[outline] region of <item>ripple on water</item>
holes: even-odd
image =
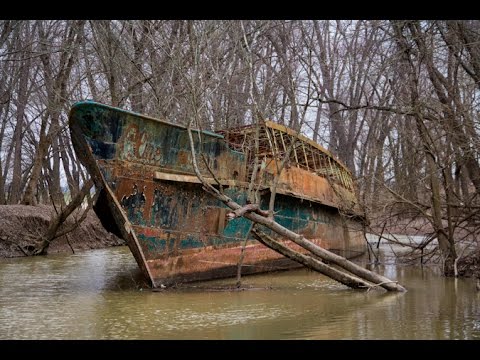
[[[298,270],[241,278],[245,286],[256,290],[234,291],[167,291],[163,292],[139,291],[140,284],[138,267],[127,247],[120,247],[86,252],[68,256],[52,256],[0,261],[0,339],[420,339],[480,339],[480,303],[473,283],[466,279],[453,280],[444,278],[427,269],[409,268],[394,266],[379,268],[405,285],[409,292],[392,294],[381,291],[354,291],[312,271]],[[230,279],[204,283],[205,286],[230,286],[236,281]]]

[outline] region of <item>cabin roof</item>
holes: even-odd
[[[335,156],[328,150],[319,144],[303,135],[298,133],[292,129],[280,124],[267,120],[265,123],[267,127],[282,131],[292,136],[297,136],[298,139],[316,148],[330,157],[340,165],[345,170],[350,174],[351,174],[350,170]]]
[[[302,142],[307,144],[318,150],[327,156],[336,163],[345,171],[351,176],[351,172],[346,165],[342,163],[339,159],[328,150],[319,144],[303,135],[290,128],[280,124],[274,122],[270,120],[265,120],[262,125],[280,132],[285,133],[292,137],[296,138]],[[225,136],[226,140],[234,134],[250,134],[255,131],[256,125],[252,124],[239,127],[226,129],[217,132]]]

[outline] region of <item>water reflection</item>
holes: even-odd
[[[244,277],[244,284],[255,289],[243,291],[211,291],[194,288],[173,291],[155,292],[146,289],[135,261],[126,246],[86,252],[73,255],[0,260],[0,339],[480,339],[480,315],[479,296],[471,279],[445,279],[432,269],[386,265],[377,267],[376,271],[400,282],[408,288],[408,293],[387,293],[381,290],[365,292],[354,291],[323,276],[307,270],[297,270],[273,274]],[[202,283],[209,288],[234,284],[234,279]]]

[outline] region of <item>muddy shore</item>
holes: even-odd
[[[20,250],[19,246],[24,248],[33,244],[34,240],[46,231],[52,215],[56,212],[52,206],[41,205],[37,206],[13,205],[0,205],[0,258],[20,257],[26,255]],[[85,219],[76,229],[64,236],[54,239],[51,243],[48,249],[48,254],[63,253],[71,253],[84,250],[103,248],[111,246],[117,246],[126,244],[123,240],[105,230],[96,215],[93,211],[90,211]],[[75,217],[73,213],[66,222],[70,224],[75,221]]]

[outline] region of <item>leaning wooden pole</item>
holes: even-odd
[[[260,242],[264,245],[288,258],[301,264],[311,269],[329,277],[349,287],[357,289],[368,289],[372,287],[372,284],[366,282],[345,272],[336,269],[309,255],[303,254],[293,250],[272,238],[260,230],[254,225],[251,231],[256,240]]]
[[[336,265],[365,280],[372,282],[376,286],[380,286],[389,291],[396,291],[403,292],[407,290],[396,282],[376,273],[366,269],[354,263],[343,257],[333,253],[311,242],[302,236],[284,227],[275,221],[270,217],[265,217],[265,212],[250,204],[244,208],[224,194],[220,193],[214,188],[204,186],[204,190],[217,198],[234,211],[226,215],[230,219],[238,217],[238,215],[242,216],[256,223],[263,225],[281,236],[292,241],[325,261]]]
[[[205,181],[204,190],[206,191],[229,207],[233,211],[226,216],[231,219],[242,216],[252,221],[257,224],[261,224],[278,234],[282,237],[292,241],[325,261],[336,265],[363,279],[372,282],[375,286],[379,286],[389,291],[394,291],[403,292],[407,290],[396,282],[376,273],[366,269],[354,263],[343,257],[333,253],[311,242],[302,236],[284,227],[275,221],[271,217],[265,216],[266,212],[259,209],[256,205],[250,204],[243,207],[224,194],[219,192]]]
[[[267,218],[253,212],[246,212],[244,217],[256,223],[263,225],[283,237],[287,238],[325,261],[336,265],[361,278],[371,282],[378,286],[380,286],[389,291],[406,291],[405,288],[396,282],[376,273],[366,269],[354,263],[343,257],[333,253],[309,241],[302,236],[280,225],[271,218]],[[234,205],[231,203],[226,205],[230,207]]]

